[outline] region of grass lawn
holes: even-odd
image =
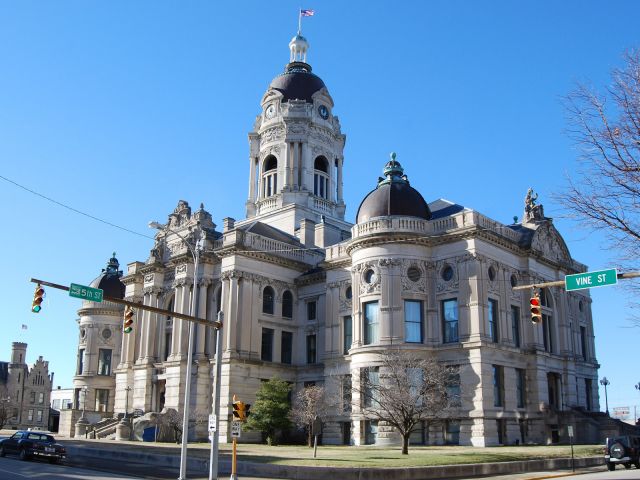
[[[249,444],[238,444],[239,461],[286,465],[363,467],[400,467],[499,462],[539,459],[571,456],[570,445],[541,446],[485,447],[487,448],[451,446],[415,446],[409,448],[409,455],[402,456],[399,448],[336,446],[318,446],[317,459],[313,459],[313,449],[302,446],[272,446]],[[574,456],[579,457],[602,455],[602,445],[574,445]],[[231,444],[220,444],[221,451],[229,453],[231,449]]]

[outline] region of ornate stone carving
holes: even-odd
[[[147,283],[153,282],[154,278],[154,274],[152,273],[151,273],[144,276],[144,282]]]
[[[463,261],[464,256],[453,259],[443,260],[437,261],[435,270],[436,274],[436,289],[437,293],[449,292],[458,290],[459,286],[459,264],[462,259]],[[447,267],[451,267],[451,275],[448,279],[445,274],[445,270]]]
[[[364,295],[372,293],[379,293],[381,289],[381,279],[379,269],[378,262],[366,262],[359,265],[360,282],[360,294]],[[368,279],[370,269],[373,272]]]
[[[179,264],[181,265],[176,266],[175,271],[177,277],[178,274],[185,273],[187,270],[187,265],[185,264]]]
[[[279,140],[284,138],[285,132],[284,128],[281,126],[275,126],[277,127],[270,128],[266,130],[262,133],[262,140],[265,142],[270,142]]]
[[[425,293],[427,289],[425,263],[407,259],[402,261],[402,276],[401,278],[402,290],[408,292]],[[409,278],[408,273],[410,268],[415,268],[420,271],[420,277],[415,281]]]

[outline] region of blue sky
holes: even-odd
[[[134,235],[81,216],[0,180],[0,202],[4,205],[0,246],[2,253],[0,359],[8,360],[12,341],[27,341],[29,363],[42,354],[56,374],[55,385],[71,386],[76,354],[78,301],[50,288],[41,315],[31,314],[32,276],[63,284],[88,283],[99,274],[114,250],[122,265],[147,258],[152,243],[148,220],[164,221],[181,198],[196,208],[202,201],[221,227],[223,217],[243,218],[249,172],[247,139],[269,81],[282,71],[289,58],[287,43],[296,32],[298,2],[234,2],[68,1],[0,1],[0,174],[59,202],[142,234]],[[531,185],[565,238],[573,256],[594,270],[614,265],[600,238],[560,218],[563,212],[550,196],[565,185],[564,176],[575,170],[577,152],[563,131],[567,122],[560,100],[578,80],[606,86],[611,68],[620,65],[623,49],[640,45],[637,25],[639,1],[443,1],[439,2],[319,1],[301,7],[316,9],[315,17],[303,19],[303,32],[311,44],[308,60],[330,90],[347,139],[345,154],[345,195],[350,222],[363,196],[373,188],[390,151],[396,151],[412,183],[428,201],[445,197],[507,224],[522,215],[524,195]],[[601,375],[610,378],[609,407],[640,405],[639,377],[633,361],[640,330],[631,328],[625,290],[619,286],[593,290],[596,343]]]

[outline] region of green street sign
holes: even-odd
[[[77,284],[71,283],[69,290],[69,296],[95,302],[102,302],[103,298],[103,290]]]
[[[567,275],[565,278],[565,287],[567,291],[606,286],[617,284],[617,269],[608,269],[608,270],[580,273],[581,274]]]

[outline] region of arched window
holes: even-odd
[[[292,318],[293,306],[293,297],[291,291],[284,291],[282,298],[282,316],[286,318]]]
[[[268,286],[263,289],[263,305],[262,312],[268,314],[274,314],[274,291],[272,287]]]
[[[327,159],[323,156],[318,156],[314,162],[314,195],[327,199],[329,198],[329,171]]]
[[[269,197],[277,193],[277,160],[275,156],[270,155],[263,161],[262,188],[262,197],[264,198]]]

